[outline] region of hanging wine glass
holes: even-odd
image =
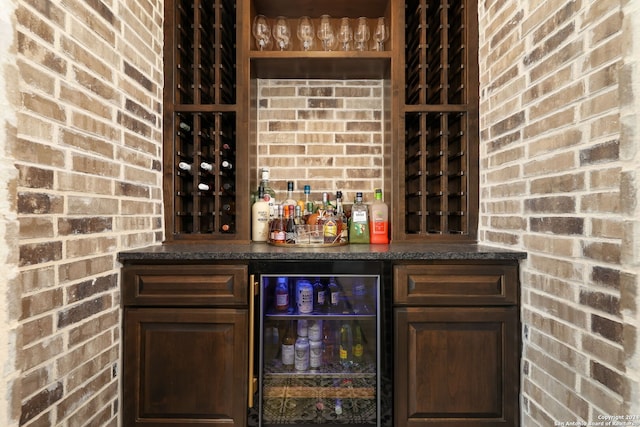
[[[376,51],[384,51],[384,45],[385,41],[389,38],[389,32],[388,28],[385,23],[385,17],[381,17],[377,19],[377,23],[374,31],[373,38],[376,43]]]
[[[320,24],[318,30],[318,39],[322,41],[323,49],[327,51],[333,50],[337,41],[334,33],[334,29],[331,23],[331,19],[329,15],[322,15],[320,18]]]
[[[302,44],[303,50],[307,51],[312,48],[313,44],[314,34],[314,29],[313,24],[311,20],[308,16],[304,16],[299,19],[297,33],[298,37]]]
[[[290,46],[291,38],[291,32],[286,18],[282,16],[278,16],[275,21],[273,32],[274,38],[276,41],[277,46],[281,51],[288,50]]]
[[[253,22],[252,33],[255,39],[257,48],[260,50],[270,49],[271,43],[271,31],[267,19],[264,15],[256,15]]]
[[[368,24],[368,21],[366,17],[360,17],[357,21],[357,25],[354,34],[354,39],[356,43],[356,49],[360,51],[364,51],[368,49],[368,42],[370,38],[370,32]]]
[[[349,51],[351,48],[351,43],[353,39],[353,32],[351,28],[349,18],[345,17],[341,19],[340,24],[337,36],[337,38],[341,45],[341,50],[345,51]]]

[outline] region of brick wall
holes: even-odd
[[[640,232],[638,198],[640,120],[639,83],[639,4],[620,0],[526,1],[482,0],[480,4],[481,134],[481,206],[480,239],[485,243],[527,250],[529,257],[522,265],[523,338],[524,342],[522,417],[524,426],[549,426],[568,421],[599,422],[604,415],[640,414],[640,370],[638,292]]]
[[[15,197],[16,173],[12,160],[8,153],[10,142],[15,138],[16,126],[16,117],[14,109],[18,95],[16,89],[18,76],[13,48],[13,26],[11,16],[15,6],[8,0],[0,0],[0,10],[8,12],[4,14],[0,13],[0,265],[2,269],[0,276],[0,397],[0,426],[13,427],[20,413],[20,395],[19,363],[16,348],[20,341],[19,307],[18,254],[8,242],[15,243],[18,238],[18,223],[16,217]]]
[[[14,208],[19,226],[19,235],[6,237],[19,271],[19,299],[15,300],[18,320],[16,383],[5,393],[18,401],[8,418],[0,420],[2,426],[116,426],[118,417],[120,322],[117,251],[155,243],[162,239],[161,163],[162,35],[163,1],[85,0],[49,1],[23,0],[14,2],[16,9],[13,18],[15,61],[6,73],[17,77],[8,86],[19,91],[11,101],[15,107],[17,133],[8,128],[7,155],[15,164]]]
[[[280,194],[286,193],[286,182],[293,179],[296,192],[301,194],[305,185],[311,185],[313,200],[321,200],[321,193],[327,190],[334,198],[336,190],[343,190],[343,201],[351,203],[357,191],[362,191],[366,203],[372,201],[375,188],[383,188],[383,113],[384,109],[383,80],[258,80],[258,167],[271,166],[271,186]]]

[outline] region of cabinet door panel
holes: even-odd
[[[125,425],[145,425],[182,426],[192,424],[212,426],[244,426],[246,422],[246,400],[248,378],[247,343],[248,314],[246,310],[222,309],[127,309],[125,313],[124,360],[124,389],[123,400]]]
[[[518,386],[518,324],[516,307],[504,308],[399,308],[395,310],[396,335],[395,342],[395,362],[396,418],[394,426],[427,426],[441,425],[461,427],[482,426],[517,426]]]
[[[517,304],[518,296],[518,266],[500,265],[395,265],[394,270],[394,303],[400,305],[505,305]]]
[[[203,306],[246,306],[248,302],[247,282],[248,270],[247,265],[147,265],[143,266],[127,267],[123,270],[123,301],[125,305],[132,305]]]

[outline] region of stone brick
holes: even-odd
[[[50,314],[44,317],[40,317],[22,324],[22,337],[23,345],[28,346],[34,342],[40,340],[53,334],[53,318]]]
[[[586,149],[580,151],[580,163],[582,166],[587,165],[597,164],[605,162],[611,162],[619,159],[619,142],[617,141],[611,141]]]
[[[105,310],[107,308],[111,307],[111,298],[108,296],[102,296],[76,305],[70,306],[58,312],[57,328],[61,329],[73,324],[83,321],[85,319]]]
[[[85,234],[100,233],[112,230],[112,218],[106,217],[85,217],[83,218],[60,218],[58,221],[58,230],[61,235],[78,234]]]
[[[67,206],[68,204],[68,213],[71,215],[112,215],[118,213],[119,203],[117,199],[113,199],[94,197],[90,195],[78,196],[68,197]]]
[[[532,198],[525,200],[525,211],[531,213],[548,213],[552,214],[555,213],[557,214],[576,213],[576,199],[572,196],[549,196],[547,197]]]
[[[585,176],[583,173],[578,173],[574,174],[569,174],[557,176],[546,177],[535,179],[531,181],[531,194],[537,194],[564,193],[571,193],[583,191],[586,189]]]
[[[53,218],[25,217],[19,218],[20,235],[22,239],[32,239],[50,237],[50,238],[54,237]]]
[[[591,274],[591,281],[599,285],[614,289],[620,289],[620,271],[616,269],[607,267],[599,266],[596,265],[592,267]]]
[[[117,241],[116,237],[100,235],[100,236],[95,235],[93,236],[84,236],[81,238],[65,241],[65,246],[66,258],[70,259],[78,257],[85,257],[91,255],[101,255],[115,251],[117,245]]]
[[[26,266],[61,260],[62,258],[62,243],[59,241],[48,242],[25,244],[21,244],[19,249],[20,257],[20,266]]]
[[[581,197],[580,200],[581,212],[601,213],[620,213],[620,194],[616,192],[608,192],[606,193],[592,193]]]
[[[156,86],[152,80],[151,80],[142,73],[133,65],[127,61],[124,61],[123,66],[124,73],[130,78],[141,86],[149,92],[155,92]]]
[[[582,304],[612,315],[620,315],[620,302],[619,297],[601,292],[591,291],[584,289],[580,291],[580,303]]]
[[[621,248],[619,243],[595,242],[583,242],[582,247],[583,255],[584,257],[598,261],[615,264],[619,264],[621,259]]]
[[[614,343],[621,345],[623,342],[623,325],[621,322],[612,320],[592,313],[591,318],[591,331]]]
[[[93,296],[102,293],[116,289],[118,282],[116,274],[111,274],[111,275],[100,277],[85,281],[69,286],[67,291],[68,295],[68,302],[73,303]]]
[[[595,361],[591,361],[591,374],[594,379],[602,384],[606,387],[614,392],[619,395],[623,395],[624,391],[624,380],[621,374]]]
[[[59,279],[61,283],[78,280],[97,275],[113,270],[115,264],[114,260],[115,254],[109,254],[99,257],[95,257],[88,259],[77,260],[61,264],[58,269]],[[73,288],[80,285],[75,285],[70,288],[70,293]],[[142,227],[142,229],[146,229],[151,228],[148,226],[146,227]]]
[[[18,165],[19,177],[19,185],[24,187],[44,189],[51,189],[53,186],[53,181],[54,173],[52,170],[35,167],[31,167],[22,165]]]
[[[56,382],[46,389],[42,391],[22,404],[22,411],[20,419],[20,425],[24,425],[29,421],[58,401],[62,398],[64,391],[63,384],[60,382]]]
[[[21,32],[17,32],[17,42],[18,50],[23,56],[23,60],[26,59],[31,60],[43,66],[59,75],[63,75],[67,66],[67,62],[64,58],[50,50],[46,47]]]

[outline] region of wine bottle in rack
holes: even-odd
[[[183,161],[178,163],[178,169],[182,171],[188,172],[192,172],[192,165],[189,163]]]
[[[191,126],[185,122],[181,121],[179,124],[179,128],[184,131],[186,132],[190,132],[191,130]]]
[[[224,182],[220,187],[220,191],[224,194],[230,196],[234,196],[235,194],[235,189],[233,183],[228,182]]]
[[[209,172],[213,171],[213,166],[212,164],[208,162],[202,161],[200,164],[200,168],[205,171]]]
[[[211,190],[211,186],[205,183],[199,183],[198,185],[198,189],[201,191],[209,191]]]
[[[225,160],[223,161],[222,161],[220,165],[222,169],[230,171],[233,169],[233,166],[229,161]]]

